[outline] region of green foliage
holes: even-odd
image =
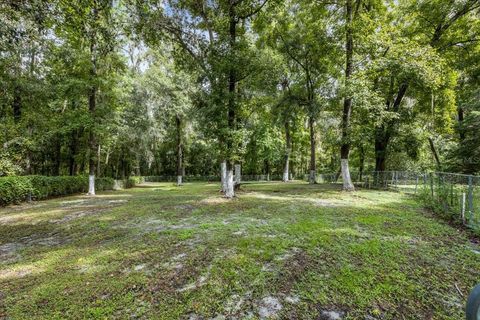
[[[30,194],[32,194],[34,190],[32,186],[32,182],[30,177],[26,177],[20,176],[21,177],[12,176],[10,177],[0,177],[0,206],[4,206],[10,204],[16,204],[26,200]]]
[[[16,204],[25,201],[29,199],[36,200],[46,199],[51,197],[62,196],[78,193],[85,193],[88,189],[88,176],[10,176],[8,177],[0,177],[0,205],[4,206],[10,204]],[[113,190],[114,181],[112,178],[97,178],[95,181],[96,191]],[[132,179],[134,185],[138,179]]]
[[[145,182],[145,178],[144,177],[136,176],[132,176],[134,177],[129,177],[129,178],[125,180],[124,184],[125,188],[131,188],[138,184]]]
[[[315,119],[313,128],[318,170],[337,171],[339,166],[339,148],[342,142],[351,143],[352,165],[373,169],[380,154],[386,154],[386,169],[424,168],[435,169],[427,138],[434,140],[443,167],[452,171],[479,172],[478,129],[480,62],[478,1],[381,1],[354,1],[353,38],[353,75],[345,82],[345,1],[333,2],[298,0],[291,1],[263,0],[207,1],[187,0],[166,2],[162,0],[129,1],[89,0],[73,1],[55,0],[51,1],[7,1],[0,4],[0,126],[0,176],[25,175],[86,175],[90,156],[99,167],[98,174],[123,180],[132,175],[176,175],[177,137],[175,118],[180,115],[182,122],[183,165],[187,175],[218,175],[219,162],[227,159],[244,165],[245,172],[256,174],[281,172],[286,153],[286,125],[291,133],[290,166],[299,175],[308,169],[310,159],[308,117]],[[341,140],[342,100],[347,96],[353,98],[349,135]],[[97,88],[95,112],[89,112],[89,97],[92,87]],[[402,86],[408,87],[399,103],[393,106]],[[229,91],[229,78],[235,74],[235,90]],[[97,150],[89,143],[90,131],[94,133]],[[236,22],[234,40],[230,32],[230,21]],[[376,150],[376,142],[384,142],[386,150]],[[464,121],[457,115],[462,110]],[[235,114],[228,120],[228,111]]]

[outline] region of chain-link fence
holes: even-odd
[[[351,175],[352,180],[357,187],[371,189],[394,190],[418,196],[424,203],[435,211],[456,222],[461,223],[474,229],[480,232],[480,176],[467,175],[461,174],[438,172],[424,173],[404,171],[385,171],[381,172],[376,171],[372,172],[352,172]],[[325,174],[318,174],[316,178],[317,183],[341,183],[341,175],[337,173],[327,173]],[[305,180],[308,181],[308,175],[305,175]]]
[[[476,176],[441,172],[424,173],[404,171],[389,171],[357,172],[353,171],[351,175],[352,180],[357,187],[371,189],[393,190],[415,195],[424,201],[429,207],[453,220],[480,231],[480,176]],[[242,182],[253,182],[282,181],[282,175],[241,175]],[[316,183],[341,183],[341,176],[338,172],[317,174]],[[207,182],[220,182],[220,176],[214,175],[202,176],[198,175],[192,176],[187,175],[182,178],[184,182],[202,181]],[[177,176],[144,176],[145,182],[177,182]],[[304,180],[309,182],[309,175],[305,174]]]
[[[260,175],[241,175],[241,182],[251,182],[256,181],[260,182],[275,181],[282,181],[282,175],[271,175],[264,174]],[[187,175],[182,177],[183,182],[193,182],[197,181],[210,182],[220,182],[220,175]],[[177,176],[168,176],[144,176],[145,182],[177,182]],[[291,177],[293,180],[294,178],[292,175]]]

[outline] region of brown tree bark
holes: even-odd
[[[310,163],[309,170],[310,168],[309,177],[309,183],[311,184],[315,184],[316,182],[316,146],[314,124],[314,120],[312,116],[309,116],[308,123],[309,123],[310,141]]]
[[[183,157],[183,149],[182,128],[182,123],[181,118],[177,113],[176,118],[177,142],[177,151],[176,149],[177,157],[177,185],[182,185],[183,169],[182,163]]]
[[[347,191],[353,191],[354,187],[350,177],[348,161],[349,161],[350,143],[349,139],[350,123],[352,108],[352,99],[348,94],[344,100],[342,120],[342,143],[340,152],[343,184],[343,189]],[[346,4],[345,8],[346,12],[346,23],[345,46],[346,53],[345,68],[345,83],[348,88],[353,70],[353,32],[352,28],[353,10],[352,0],[346,0]]]
[[[440,171],[441,171],[441,162],[437,151],[435,147],[433,139],[430,137],[428,137],[429,145],[435,160],[437,166],[437,170]]]
[[[289,167],[291,148],[292,148],[291,144],[290,125],[288,120],[286,120],[284,124],[285,130],[285,139],[286,143],[285,148],[284,169],[283,176],[283,182],[288,182],[289,180],[290,169]]]
[[[229,131],[232,132],[235,130],[236,93],[236,83],[237,81],[236,66],[231,64],[229,69],[228,80],[228,93],[229,91],[228,103],[227,122]],[[233,163],[231,158],[231,154],[233,151],[233,139],[230,135],[227,139],[227,149],[226,151],[227,155],[226,159],[227,171],[225,196],[228,198],[234,198],[233,171]],[[235,55],[236,45],[237,17],[235,11],[236,1],[231,0],[229,10],[229,35],[230,53],[233,58]]]

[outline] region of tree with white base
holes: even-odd
[[[235,167],[235,180],[234,184],[236,185],[240,185],[241,181],[241,166],[240,164],[236,164]]]
[[[221,168],[220,172],[221,176],[221,190],[224,194],[226,192],[227,188],[227,165],[226,161],[223,161],[221,164]]]
[[[342,120],[342,135],[341,158],[341,170],[343,182],[343,190],[348,191],[354,191],[354,186],[351,180],[349,169],[349,159],[350,143],[349,139],[350,123],[352,108],[352,97],[347,95],[344,99],[344,104]],[[346,41],[345,80],[345,85],[349,87],[353,70],[353,28],[352,23],[354,13],[353,12],[353,5],[352,0],[346,0],[345,10],[346,18],[346,30],[345,37]]]
[[[234,197],[235,196],[234,187],[233,170],[227,170],[226,187],[225,193],[225,197],[230,199]]]

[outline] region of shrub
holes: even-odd
[[[14,203],[19,203],[27,199],[33,190],[30,179],[27,177],[7,176],[9,177],[0,177],[0,205],[3,206]]]
[[[114,179],[112,178],[102,177],[104,178],[96,178],[95,181],[95,186],[97,191],[112,190],[113,190],[114,186]],[[88,178],[87,180],[87,190],[88,188]]]
[[[14,203],[19,203],[28,199],[39,200],[51,197],[68,195],[78,193],[83,193],[88,191],[88,176],[9,176],[7,177],[0,177],[0,205],[3,206]],[[114,185],[114,180],[111,178],[96,178],[95,183],[96,191],[112,190]]]
[[[143,177],[139,176],[134,176],[127,178],[124,182],[125,189],[126,188],[131,188],[138,184],[145,182],[145,180]]]

